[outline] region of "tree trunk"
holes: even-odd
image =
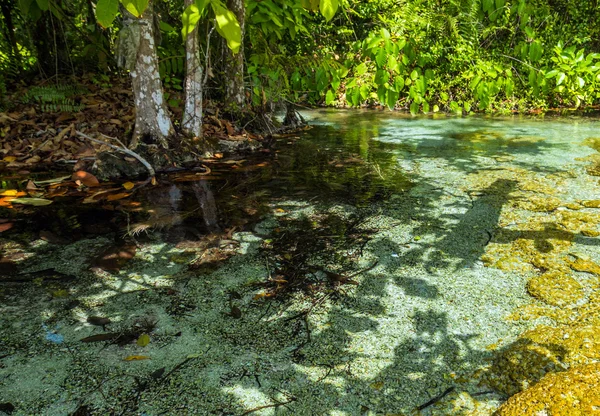
[[[244,51],[243,42],[245,31],[245,7],[244,0],[228,0],[227,6],[236,16],[240,25],[241,31],[242,43],[239,51],[236,55],[227,47],[225,51],[225,69],[226,83],[225,100],[226,108],[232,111],[237,112],[243,109],[245,102],[244,79]]]
[[[186,73],[184,85],[185,93],[185,100],[182,124],[182,129],[185,134],[194,137],[200,137],[202,133],[202,101],[203,87],[202,83],[203,73],[203,69],[200,60],[200,51],[198,34],[199,30],[198,26],[186,37]],[[185,7],[195,3],[195,0],[185,0]]]
[[[139,35],[139,41],[134,68],[130,73],[131,77],[136,111],[135,129],[130,147],[135,149],[141,139],[156,140],[163,148],[168,148],[168,140],[174,133],[169,113],[163,95],[163,89],[159,74],[153,27],[153,14],[152,1],[150,1],[148,7],[141,17],[137,18],[126,12],[126,22],[131,25],[138,25]]]

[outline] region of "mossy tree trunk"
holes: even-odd
[[[241,30],[242,44],[238,53],[234,54],[229,48],[225,48],[225,105],[230,111],[237,112],[243,109],[246,101],[245,97],[244,80],[244,53],[243,42],[245,31],[245,7],[244,0],[228,0],[227,6],[236,16],[240,25]]]
[[[139,19],[126,12],[127,16],[124,23],[134,25],[139,25],[139,41],[134,68],[130,73],[136,110],[135,128],[130,148],[136,148],[141,140],[155,141],[165,148],[169,148],[168,141],[174,134],[174,130],[166,104],[164,100],[162,84],[160,79],[154,34],[152,1],[150,1],[148,7]]]
[[[202,114],[203,110],[202,106],[203,84],[202,86],[203,70],[200,60],[200,51],[198,34],[199,30],[197,26],[186,38],[186,73],[184,85],[185,93],[185,100],[182,124],[182,130],[186,135],[194,137],[200,137],[202,133]],[[187,7],[195,3],[195,0],[185,0],[185,6]]]

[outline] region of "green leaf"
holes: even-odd
[[[325,18],[328,23],[334,16],[338,8],[339,4],[339,0],[320,0],[320,9],[321,13]]]
[[[414,115],[418,114],[419,110],[419,103],[418,103],[415,101],[413,101],[410,106],[410,112],[413,116]]]
[[[36,2],[39,8],[43,11],[47,11],[49,8],[49,1],[47,0],[36,0]]]
[[[585,81],[581,77],[577,77],[577,81],[580,88],[584,88],[582,87],[585,85]]]
[[[562,84],[566,77],[566,74],[562,72],[560,72],[557,79],[557,86],[560,86]]]
[[[148,0],[121,0],[121,2],[126,9],[133,15],[136,17],[140,17],[144,12],[148,6]]]
[[[215,2],[211,2],[217,24],[216,28],[218,32],[227,42],[228,47],[232,50],[233,53],[238,53],[241,46],[241,29],[236,17],[233,13],[221,4]]]
[[[102,27],[106,28],[111,27],[114,20],[118,12],[119,0],[99,0],[96,7],[96,18],[98,22]]]
[[[429,113],[430,109],[430,105],[427,101],[423,102],[422,106],[423,108],[423,112],[425,113]]]
[[[335,99],[335,95],[334,93],[330,88],[327,92],[325,102],[327,106],[331,105],[334,101]]]
[[[51,204],[53,201],[47,199],[39,198],[15,198],[10,201],[11,203],[15,203],[27,205],[38,206],[45,206]]]
[[[543,50],[541,45],[538,41],[534,41],[536,42],[531,43],[529,50],[529,57],[532,62],[534,62],[539,61],[539,60],[542,56]]]
[[[198,7],[197,4],[192,4],[186,8],[183,13],[182,18],[183,27],[182,28],[182,34],[184,41],[189,34],[195,29],[198,21],[200,20],[202,12]]]
[[[355,71],[356,75],[360,76],[366,73],[367,69],[367,67],[366,63],[363,62],[355,68]]]
[[[478,75],[470,82],[469,86],[471,90],[475,90],[475,89],[478,85],[481,80],[482,79],[480,75]]]
[[[380,69],[376,73],[374,80],[375,84],[380,85],[386,84],[390,77],[388,72],[384,70]]]
[[[557,74],[558,76],[559,71],[555,69],[556,70],[552,70],[545,74],[546,79],[547,78],[551,78],[556,76]]]
[[[404,82],[404,78],[400,76],[399,76],[395,78],[394,83],[395,89],[398,93],[399,92],[403,89],[405,84]]]
[[[387,105],[390,110],[394,109],[399,97],[399,92],[391,90],[388,90],[387,99]]]
[[[417,70],[416,69],[411,72],[410,77],[413,81],[416,80],[419,76],[419,74]]]
[[[399,64],[395,56],[391,55],[389,55],[387,65],[390,70],[394,73],[398,73],[399,71]]]
[[[384,67],[387,61],[387,54],[385,50],[385,49],[382,48],[378,50],[376,57],[376,62],[378,67],[380,68]]]

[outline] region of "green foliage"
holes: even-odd
[[[279,1],[265,0],[263,1],[250,1],[247,7],[248,23],[251,25],[259,28],[268,39],[281,41],[288,33],[292,40],[296,40],[296,35],[300,32],[308,36],[310,35],[308,30],[305,26],[305,21],[311,19],[305,7],[294,0],[285,0]]]
[[[221,0],[196,0],[195,4],[188,6],[184,11],[182,17],[183,26],[182,33],[184,39],[194,30],[201,18],[207,14],[209,6],[214,17],[216,31],[226,40],[228,46],[234,53],[238,53],[240,49],[242,41],[241,36],[241,27],[235,15],[225,6]]]
[[[76,97],[86,91],[74,85],[59,85],[57,86],[45,86],[41,87],[37,86],[29,89],[22,99],[22,103],[31,103],[35,105],[44,112],[77,112],[84,108],[83,104],[77,103]]]
[[[577,49],[574,45],[564,49],[561,42],[554,49],[554,56],[551,57],[552,65],[552,69],[545,74],[545,78],[555,80],[555,88],[552,90],[562,98],[577,107],[584,103],[590,104],[600,98],[600,53],[589,53],[586,57],[584,49]]]

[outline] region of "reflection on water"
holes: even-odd
[[[365,206],[404,193],[420,183],[421,177],[427,177],[426,164],[418,163],[433,158],[442,158],[449,165],[467,172],[496,168],[500,163],[518,158],[514,165],[540,171],[564,170],[566,153],[572,159],[588,156],[592,151],[584,142],[591,143],[598,134],[598,121],[584,119],[558,120],[517,118],[498,119],[441,117],[437,118],[417,118],[395,113],[320,110],[303,113],[312,125],[312,129],[297,136],[278,139],[272,152],[241,159],[208,161],[212,172],[207,178],[183,173],[160,178],[159,186],[140,189],[128,199],[82,206],[73,198],[54,198],[55,204],[24,212],[33,215],[29,217],[32,230],[48,229],[67,238],[80,237],[87,232],[110,231],[116,227],[135,235],[153,228],[157,229],[180,227],[188,235],[200,235],[234,227],[240,229],[258,220],[272,202],[280,198],[291,198],[310,201],[337,201],[357,206]],[[3,188],[25,187],[24,179],[12,174],[3,174]],[[15,214],[0,207],[6,212],[1,217],[10,217]]]

